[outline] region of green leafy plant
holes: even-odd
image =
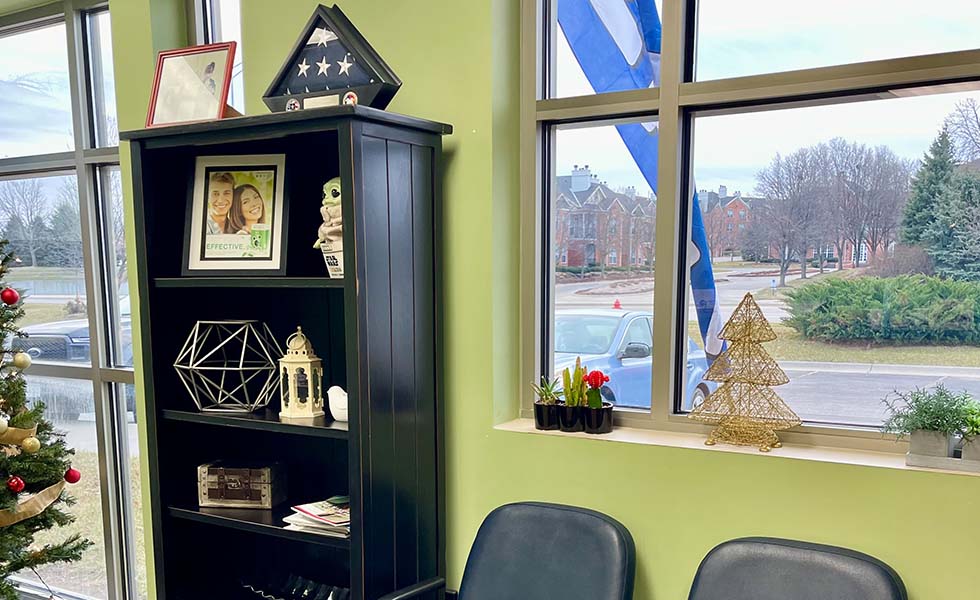
[[[562,377],[563,381],[563,392],[566,405],[571,407],[584,406],[587,400],[586,393],[586,383],[585,379],[587,371],[586,367],[581,363],[581,357],[576,359],[574,370],[570,370],[566,367],[563,371]]]
[[[965,426],[963,430],[964,437],[971,439],[980,436],[980,403],[973,402],[968,409],[967,413]]]
[[[559,385],[559,379],[557,378],[550,380],[542,374],[539,386],[532,382],[531,388],[538,397],[541,404],[548,405],[554,405],[559,400],[563,393]]]
[[[896,392],[898,399],[895,401],[883,400],[891,414],[882,426],[883,431],[901,437],[917,430],[935,431],[947,435],[966,432],[968,420],[972,407],[976,406],[968,392],[953,393],[941,384],[932,390],[917,388],[906,393]]]

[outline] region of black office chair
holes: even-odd
[[[633,593],[635,566],[635,546],[629,531],[616,520],[592,510],[546,503],[526,502],[506,505],[496,509],[487,516],[480,528],[468,558],[459,592],[459,600],[631,600]],[[384,596],[381,600],[407,600],[444,587],[445,581],[441,576]]]
[[[901,578],[891,567],[874,557],[848,549],[796,541],[771,538],[742,538],[722,543],[709,552],[700,565],[689,596],[690,600],[907,600],[907,593]]]

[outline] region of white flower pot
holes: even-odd
[[[338,386],[332,386],[327,390],[328,404],[331,415],[336,422],[348,422],[348,397],[346,392]]]
[[[910,453],[915,455],[945,457],[952,456],[953,437],[940,432],[924,430],[916,430],[911,433],[910,438]]]

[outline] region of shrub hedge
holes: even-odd
[[[922,275],[904,275],[890,278],[867,277],[827,279],[805,285],[787,293],[790,318],[784,322],[806,338],[828,341],[861,341],[909,344],[957,343],[980,344],[980,283],[957,281]]]

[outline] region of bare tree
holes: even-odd
[[[980,105],[975,98],[968,98],[958,102],[951,113],[946,117],[945,124],[955,145],[957,158],[960,162],[969,162],[980,158]]]
[[[792,261],[798,257],[801,263],[801,275],[806,278],[806,256],[818,236],[819,211],[818,200],[822,191],[823,176],[816,154],[812,148],[802,148],[785,157],[777,154],[768,166],[757,174],[757,190],[764,198],[754,210],[753,221],[758,220],[771,249],[775,253],[780,266],[779,285],[784,286],[788,269]]]
[[[103,186],[109,189],[103,191],[103,205],[109,216],[109,232],[113,249],[113,259],[115,264],[117,286],[123,287],[127,281],[127,270],[128,266],[125,233],[125,223],[123,205],[121,173],[118,169],[111,169],[103,173]]]
[[[865,237],[869,250],[869,258],[873,260],[880,250],[885,250],[896,239],[904,208],[908,200],[911,179],[914,169],[913,162],[902,159],[885,146],[880,146],[871,150],[871,164],[873,172],[873,184],[875,192],[869,196],[869,204],[866,211],[867,223]]]
[[[0,182],[0,214],[6,222],[7,234],[13,245],[29,255],[30,266],[38,266],[38,253],[47,241],[45,223],[47,216],[46,198],[39,179],[20,179]]]

